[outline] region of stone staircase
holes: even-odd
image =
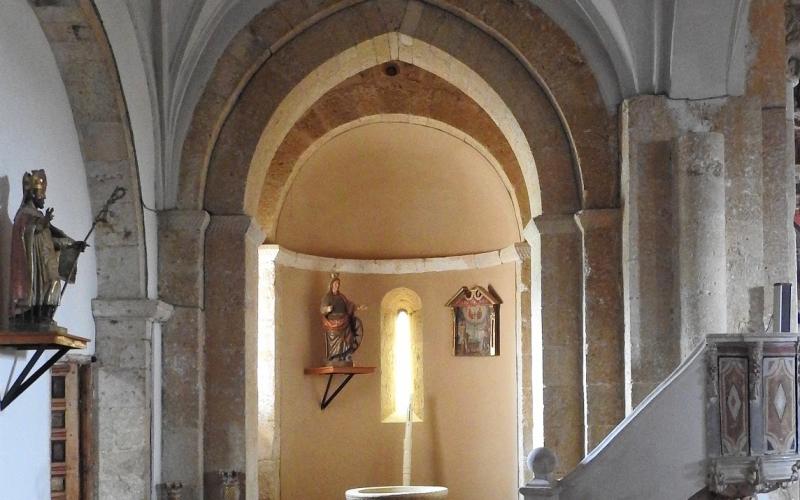
[[[787,489],[796,489],[800,459],[798,452],[798,370],[800,342],[797,336],[777,336],[710,335],[684,361],[677,369],[628,415],[574,470],[558,481],[552,478],[556,457],[546,448],[535,449],[527,459],[535,478],[519,490],[524,499],[577,500],[603,499],[624,500],[670,500],[714,498],[745,498],[771,492],[770,498],[796,498]]]

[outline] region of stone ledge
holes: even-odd
[[[158,216],[159,228],[164,230],[186,232],[203,232],[207,227],[210,221],[210,214],[204,210],[195,210],[172,209],[168,210],[159,211]]]
[[[97,319],[135,319],[150,320],[158,322],[164,322],[168,320],[172,314],[173,310],[173,306],[159,300],[143,299],[114,299],[110,300],[94,299],[92,302],[92,308],[93,316]]]
[[[237,237],[242,236],[250,243],[258,245],[263,243],[266,235],[255,218],[248,215],[240,214],[235,214],[231,215],[212,215],[207,230],[206,242],[221,235]]]
[[[536,235],[569,234],[577,234],[578,230],[574,214],[542,214],[534,218],[528,223],[523,232],[525,239],[530,242]]]
[[[577,225],[583,233],[593,230],[598,229],[615,228],[621,231],[622,215],[622,210],[618,208],[609,208],[607,209],[588,209],[577,212],[574,216]]]
[[[427,258],[389,259],[376,260],[372,259],[342,259],[317,256],[299,253],[274,245],[263,245],[258,249],[262,257],[272,260],[279,265],[303,270],[328,272],[332,270],[354,274],[417,274],[433,272],[455,271],[487,268],[521,261],[530,257],[516,244],[496,251],[465,255]]]

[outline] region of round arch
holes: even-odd
[[[450,0],[385,2],[380,0],[345,1],[338,0],[311,7],[295,2],[279,2],[259,14],[235,36],[217,63],[193,114],[181,153],[177,206],[181,209],[205,209],[205,190],[211,155],[216,145],[222,145],[221,128],[251,85],[252,76],[270,60],[283,54],[283,67],[273,71],[271,85],[286,92],[293,87],[298,73],[306,73],[343,49],[357,44],[355,37],[372,37],[391,32],[411,36],[427,42],[425,37],[438,39],[433,44],[472,67],[491,73],[495,69],[507,69],[510,58],[524,80],[531,79],[548,100],[572,152],[576,192],[580,209],[618,206],[618,163],[616,159],[616,116],[606,111],[595,78],[574,42],[540,10],[532,5],[499,3],[488,7]],[[487,80],[493,89],[504,88],[508,97],[519,96],[522,89],[508,71],[501,71]],[[313,46],[310,54],[292,48],[292,41],[305,36]],[[462,54],[449,49],[462,46]],[[357,26],[358,30],[348,30],[342,26]],[[274,108],[279,103],[261,103]],[[548,147],[537,156],[550,152]]]
[[[532,301],[532,308],[520,311],[521,324],[540,335],[558,323],[580,350],[581,308],[585,291],[581,285],[581,238],[572,215],[582,210],[618,206],[615,118],[605,110],[596,82],[572,41],[536,8],[504,3],[474,12],[459,1],[399,1],[368,0],[331,2],[315,12],[299,2],[281,1],[258,15],[235,37],[218,62],[196,109],[182,150],[178,207],[184,210],[207,210],[212,216],[198,264],[206,273],[197,295],[205,295],[205,352],[225,352],[205,367],[206,395],[218,398],[206,401],[205,440],[215,450],[205,456],[206,477],[215,470],[240,470],[246,475],[248,495],[257,489],[257,453],[247,387],[254,382],[255,353],[247,348],[255,334],[255,323],[246,305],[253,299],[256,248],[266,236],[254,218],[276,153],[307,110],[331,89],[360,72],[389,61],[404,61],[447,81],[479,105],[502,132],[523,175],[516,179],[506,170],[515,190],[522,188],[529,198],[519,211],[541,223],[527,225],[527,233],[538,231],[542,237],[528,236],[534,247],[530,263],[520,265],[520,304]],[[581,457],[583,433],[570,428],[548,438],[547,423],[555,415],[544,416],[544,434],[569,466]],[[531,338],[522,332],[516,353],[521,362],[531,364]],[[530,268],[545,268],[562,270],[561,280],[548,280]],[[520,433],[520,450],[531,448],[533,440],[529,426]],[[555,387],[549,397],[559,400],[559,394],[580,392],[580,386]],[[570,422],[583,421],[582,404],[570,405]],[[219,398],[243,405],[244,411],[225,410],[219,403]],[[525,373],[518,384],[522,392],[536,383]],[[572,379],[581,379],[580,364],[570,365]],[[233,281],[244,285],[232,293],[222,288]],[[520,407],[530,407],[530,395],[520,395]],[[235,373],[223,373],[234,362],[244,367]],[[558,314],[546,313],[551,304],[561,304]],[[284,181],[289,179],[294,165],[289,162]],[[552,221],[554,229],[542,229]],[[522,419],[533,420],[528,412]]]
[[[464,138],[481,149],[482,156],[493,158],[492,162],[507,188],[516,212],[520,233],[531,216],[528,187],[525,181],[525,173],[510,142],[489,114],[476,102],[456,87],[445,80],[416,66],[398,61],[386,65],[376,65],[361,71],[343,81],[321,96],[295,123],[275,150],[262,183],[257,217],[269,241],[274,241],[275,222],[295,173],[309,153],[319,147],[319,142],[334,130],[362,120],[374,121],[377,116],[406,116],[408,120],[431,125],[435,128],[449,127],[451,134]],[[522,161],[527,162],[528,178],[534,174],[533,158],[529,149],[521,149],[520,154]],[[398,73],[390,77],[384,73],[390,67]],[[520,132],[518,128],[509,132]],[[524,142],[523,136],[518,143]]]
[[[117,185],[126,188],[127,195],[109,210],[105,222],[98,224],[94,233],[97,280],[97,296],[93,301],[92,310],[95,321],[95,359],[82,382],[91,398],[90,405],[94,411],[83,413],[81,425],[93,429],[86,441],[91,460],[96,464],[81,496],[117,498],[133,494],[146,498],[154,491],[149,464],[154,452],[151,440],[152,410],[150,398],[152,391],[151,352],[149,342],[153,323],[165,322],[171,309],[158,301],[147,299],[148,281],[146,232],[141,196],[140,172],[135,150],[133,133],[117,62],[102,21],[93,1],[80,0],[72,2],[30,2],[54,55],[70,104],[84,165],[92,212],[97,213]],[[130,444],[122,452],[116,440],[119,429],[129,429]],[[125,380],[124,385],[113,381]]]

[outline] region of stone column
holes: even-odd
[[[534,448],[534,441],[533,432],[535,423],[533,417],[534,406],[533,401],[533,384],[532,380],[533,370],[533,353],[531,329],[531,252],[530,245],[526,242],[514,244],[515,260],[517,315],[517,353],[518,445],[519,467],[518,472],[519,484],[524,484],[532,477],[527,465],[527,456]]]
[[[204,430],[204,475],[206,492],[218,491],[220,471],[235,472],[247,500],[258,499],[258,405],[257,382],[257,312],[258,248],[264,236],[259,226],[251,217],[243,215],[213,215],[206,234],[205,255],[205,299],[206,313],[205,372],[206,396]]]
[[[174,306],[174,313],[162,331],[162,384],[162,478],[167,482],[181,482],[184,498],[203,498],[203,469],[204,357],[205,326],[203,309],[204,301],[204,260],[205,234],[210,218],[206,211],[169,210],[159,213],[159,297]]]
[[[276,245],[263,245],[259,247],[258,304],[258,411],[259,456],[258,460],[259,500],[280,500],[280,391],[279,386],[280,376],[276,328],[276,266],[275,261],[280,248]]]
[[[695,346],[709,333],[719,333],[726,329],[726,266],[724,144],[724,137],[722,133],[709,132],[705,133],[688,133],[677,138],[673,143],[674,199],[674,223],[677,239],[678,286],[675,292],[677,296],[675,302],[680,320],[681,357],[685,359]]]
[[[532,272],[531,291],[532,366],[534,437],[534,446],[544,445],[553,450],[561,457],[556,475],[562,475],[573,468],[583,456],[584,444],[584,432],[582,375],[581,270],[581,246],[580,237],[573,215],[538,215],[526,229],[524,234],[531,247],[531,266]]]
[[[795,233],[793,223],[795,208],[795,156],[793,87],[787,84],[787,95],[788,106],[777,108],[764,108],[762,112],[763,134],[763,190],[764,266],[766,271],[765,302],[767,316],[771,314],[772,300],[772,284],[779,282],[793,283],[792,318],[793,332],[797,330],[797,263]]]
[[[585,453],[591,451],[625,416],[624,347],[624,323],[622,297],[621,230],[621,210],[617,209],[581,210],[575,217],[582,234],[583,264],[583,374],[585,438]]]
[[[98,341],[96,345],[97,363],[92,371],[95,396],[95,421],[97,488],[97,498],[149,498],[151,494],[151,442],[153,385],[152,374],[152,336],[155,324],[168,320],[173,308],[158,300],[134,299],[101,300],[96,298],[92,305]]]

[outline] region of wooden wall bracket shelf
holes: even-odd
[[[366,374],[373,373],[377,367],[372,367],[362,366],[358,367],[354,366],[350,367],[344,366],[326,366],[320,367],[305,368],[304,373],[312,375],[328,375],[328,379],[324,395],[320,404],[321,410],[324,410],[340,392],[353,376],[359,374]],[[339,385],[329,397],[329,393],[332,380],[335,374],[346,375],[345,379]]]
[[[6,408],[71,349],[81,349],[86,347],[90,340],[60,331],[41,332],[35,331],[0,331],[0,347],[10,347],[19,350],[32,350],[36,351],[0,400],[0,412]],[[45,350],[55,350],[56,352],[30,376],[27,376],[34,367]]]

